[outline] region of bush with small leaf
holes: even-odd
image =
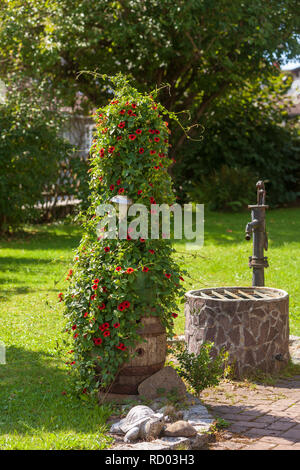
[[[211,350],[214,344],[209,342],[202,345],[198,355],[191,353],[182,345],[174,349],[173,353],[179,363],[175,367],[178,373],[188,384],[191,387],[192,391],[198,395],[204,389],[211,386],[217,386],[220,382],[221,378],[228,373],[228,369],[227,362],[229,353],[222,349],[214,358],[212,357]]]

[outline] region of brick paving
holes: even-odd
[[[274,386],[253,384],[249,382],[224,382],[217,387],[204,390],[201,394],[201,398],[215,418],[220,418],[229,423],[229,427],[216,434],[216,441],[209,445],[209,450],[300,450],[300,374],[292,378],[279,380]]]

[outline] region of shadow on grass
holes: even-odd
[[[4,271],[5,270],[11,272],[23,270],[27,265],[32,268],[32,267],[37,268],[41,265],[49,265],[55,263],[64,263],[68,260],[59,258],[59,259],[40,258],[22,257],[24,258],[11,256],[9,257],[0,257],[0,270]]]
[[[51,289],[47,277],[48,271],[52,272],[54,265],[56,269],[58,265],[61,268],[61,273],[58,273],[56,281],[59,282],[61,277],[63,277],[67,272],[69,265],[69,260],[64,258],[65,259],[28,258],[0,257],[0,271],[1,275],[0,280],[0,298],[6,298],[12,295],[24,294],[43,291],[48,292],[59,292],[58,287],[56,290],[54,280]],[[31,281],[28,283],[28,275],[31,276]],[[42,276],[44,276],[44,282],[40,281]],[[36,288],[32,287],[36,284]]]
[[[54,224],[48,225],[31,226],[27,232],[17,233],[10,238],[4,237],[0,238],[0,248],[5,249],[41,250],[47,250],[52,249],[59,250],[72,249],[77,247],[80,241],[82,230],[79,226],[72,225]]]
[[[9,433],[26,434],[36,434],[40,431],[54,433],[65,431],[87,434],[103,432],[103,426],[111,413],[111,409],[108,405],[98,406],[95,402],[85,401],[67,391],[74,389],[73,379],[57,354],[51,354],[39,351],[30,351],[20,347],[8,347],[6,353],[7,365],[0,365],[0,435]]]

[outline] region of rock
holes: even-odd
[[[143,381],[138,388],[139,395],[143,395],[145,397],[149,399],[153,399],[157,398],[162,390],[166,393],[176,390],[179,398],[185,398],[186,394],[186,388],[182,380],[173,368],[169,366],[162,368],[162,369]]]
[[[159,400],[155,400],[151,405],[151,407],[154,411],[158,411],[161,412],[161,408],[163,404],[162,400],[158,399]]]
[[[164,434],[165,436],[174,437],[192,437],[196,435],[197,433],[196,429],[186,421],[181,420],[179,421],[174,422],[176,423],[167,424],[166,429],[165,427]]]
[[[104,403],[114,403],[118,404],[127,403],[129,400],[133,403],[139,403],[141,398],[137,395],[131,395],[121,394],[109,393],[99,392],[98,395],[98,399],[100,406]]]

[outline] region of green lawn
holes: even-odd
[[[65,288],[64,279],[72,258],[72,251],[78,244],[80,237],[80,229],[61,223],[50,225],[26,227],[26,235],[0,241],[0,340],[5,341],[7,352],[7,365],[0,365],[0,449],[92,449],[103,448],[109,444],[105,436],[105,422],[111,411],[109,407],[100,407],[95,404],[78,399],[71,394],[73,377],[69,375],[66,365],[66,347],[63,343],[63,331],[62,305],[57,302],[57,294]],[[248,257],[251,253],[251,243],[244,241],[244,230],[250,214],[230,214],[208,213],[205,217],[205,245],[197,252],[186,251],[184,243],[176,243],[176,256],[192,278],[186,277],[185,285],[187,290],[209,286],[251,285],[251,272],[248,266]],[[290,319],[291,333],[300,335],[300,287],[298,282],[300,245],[300,209],[283,209],[267,212],[267,223],[270,245],[268,254],[270,266],[266,273],[266,285],[286,289],[290,295]],[[176,321],[176,333],[182,333],[184,329],[184,318],[182,313]]]
[[[65,364],[66,358],[64,354],[66,350],[62,343],[64,336],[62,332],[64,323],[61,313],[61,304],[57,304],[57,294],[64,285],[65,272],[68,268],[72,257],[72,249],[76,247],[80,237],[78,229],[60,224],[51,226],[33,227],[27,237],[8,242],[3,240],[0,245],[0,298],[1,302],[0,325],[0,339],[5,342],[7,350],[7,365],[0,365],[0,449],[95,449],[105,447],[106,441],[103,427],[110,412],[108,407],[101,407],[76,398],[68,392],[72,387],[72,379]]]

